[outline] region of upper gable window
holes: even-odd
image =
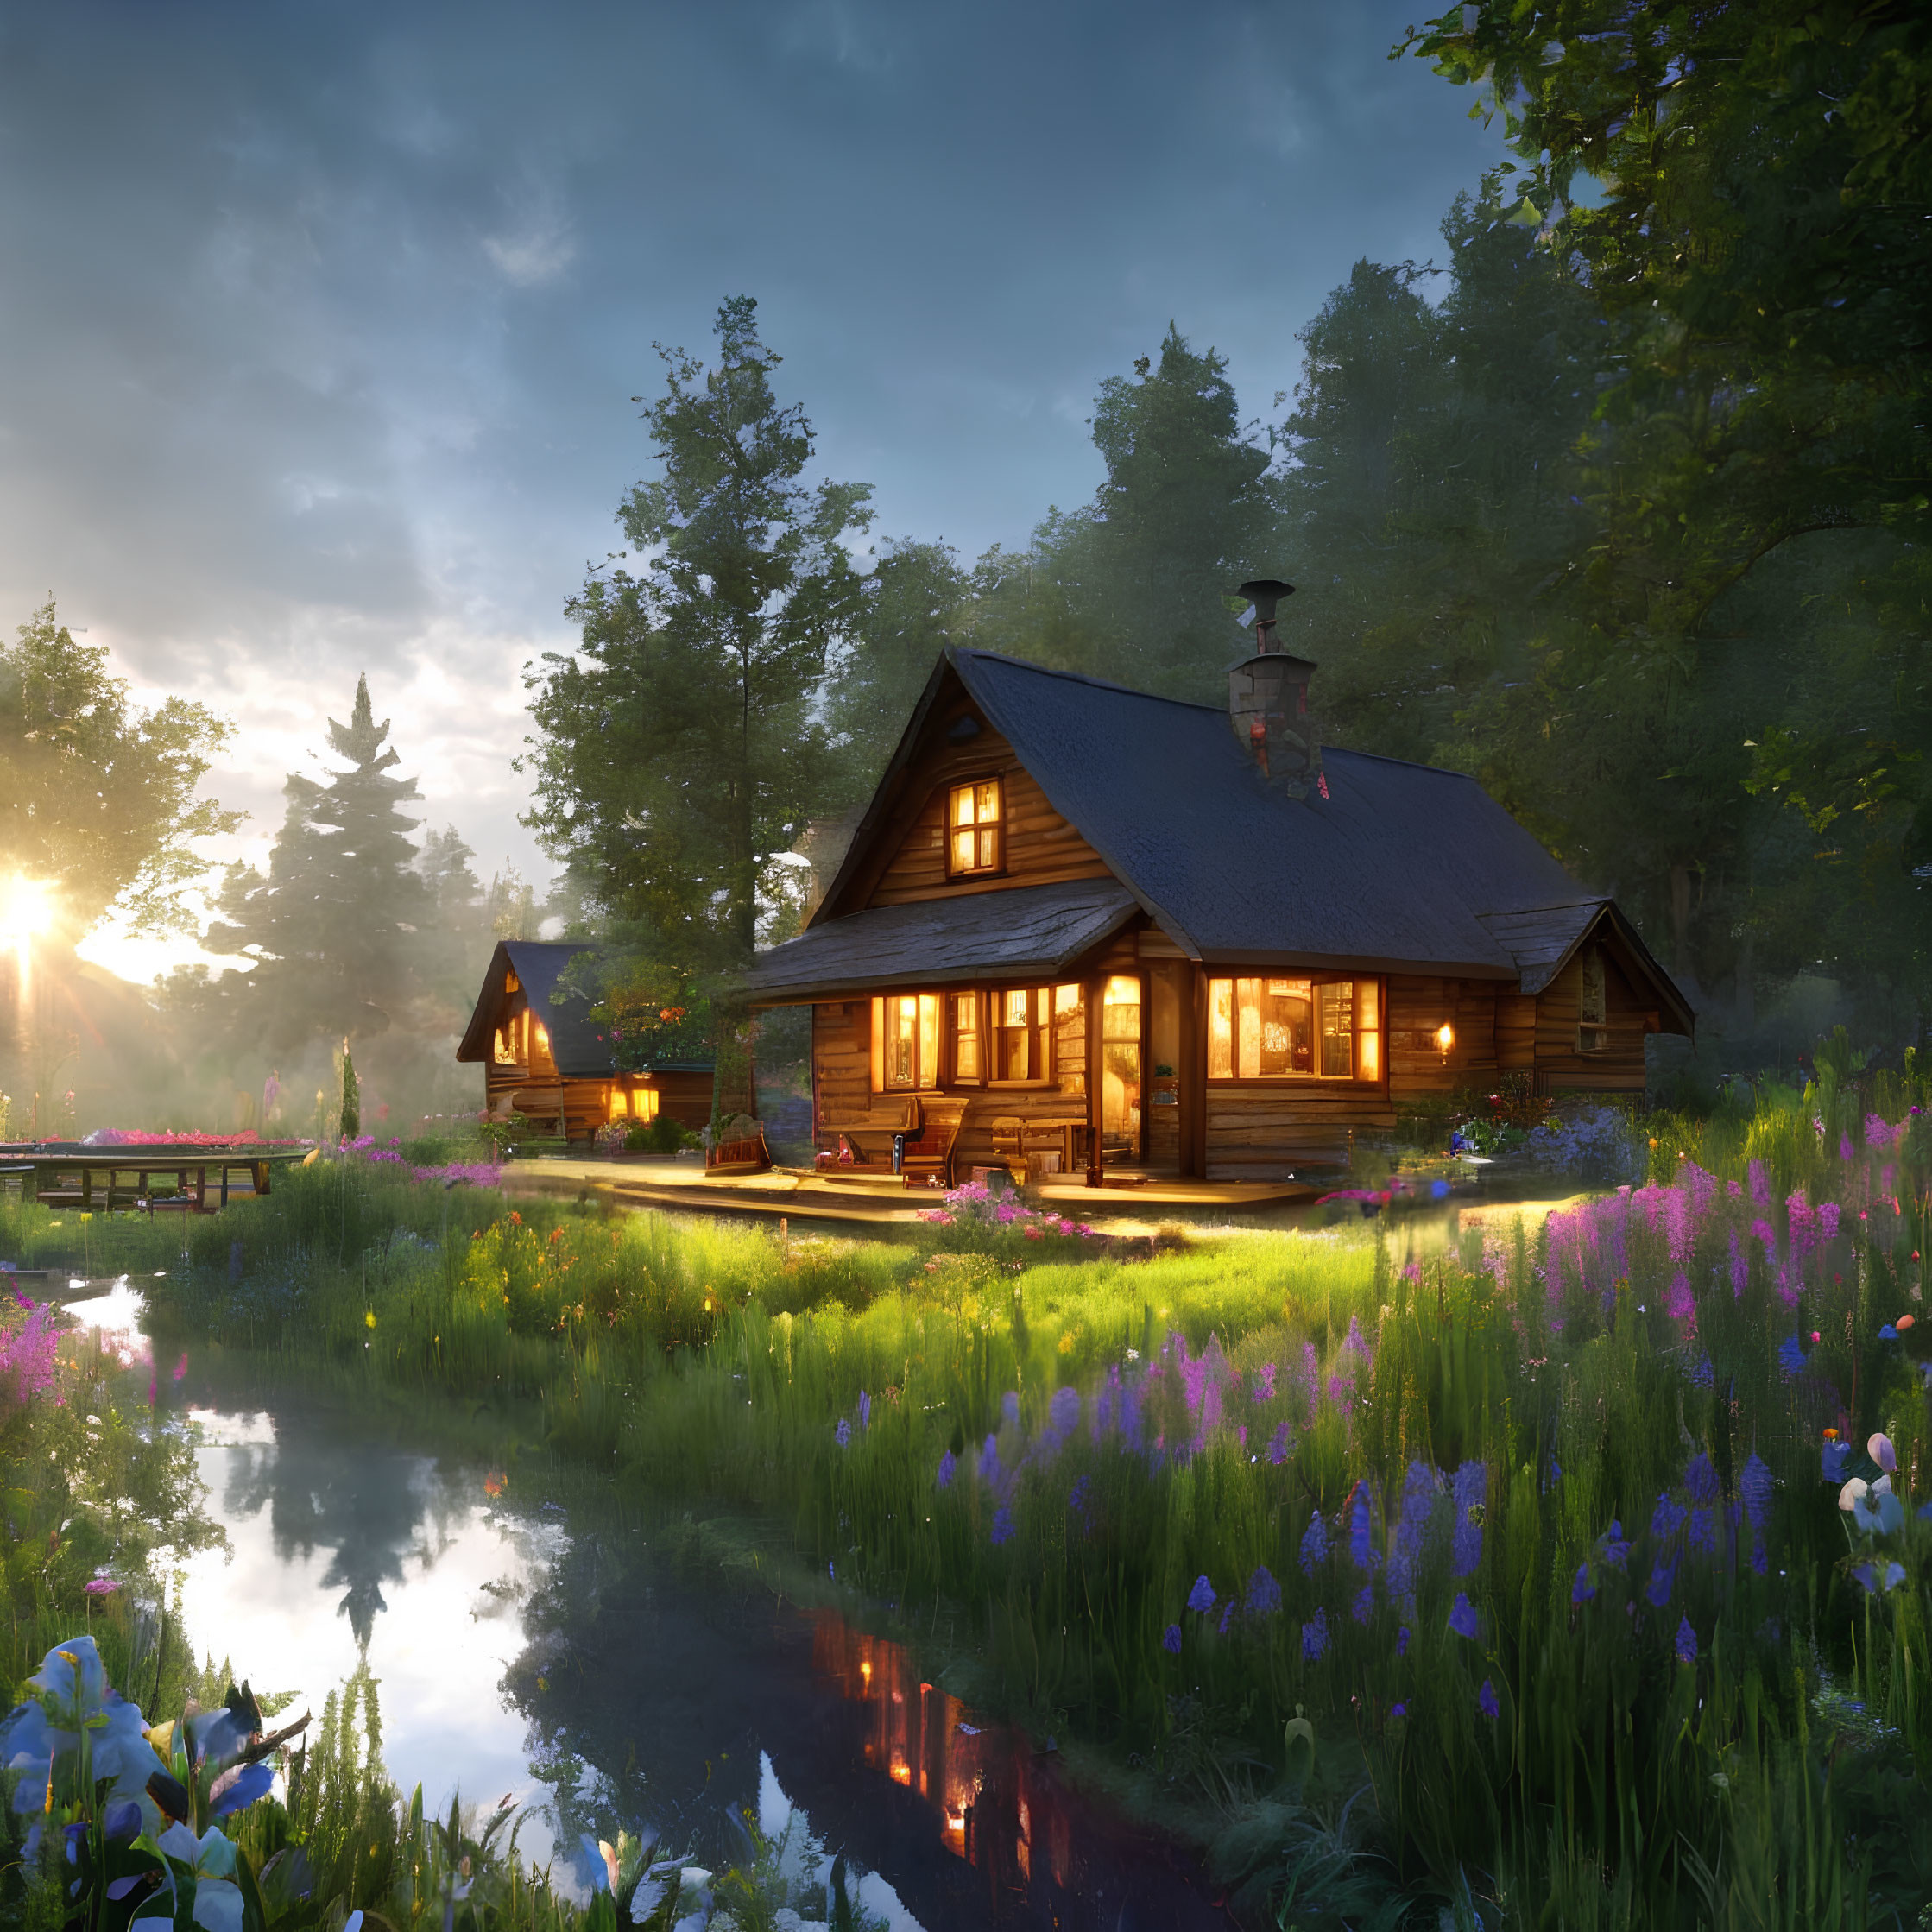
[[[948,799],[948,876],[959,877],[997,874],[1004,869],[1004,805],[1002,780],[994,777],[952,787]]]
[[[1577,1051],[1582,1053],[1603,1051],[1608,1047],[1607,989],[1604,958],[1600,950],[1592,947],[1583,954],[1581,964]]]

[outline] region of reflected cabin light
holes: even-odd
[[[1449,1053],[1455,1045],[1455,1034],[1453,1026],[1446,1020],[1436,1031],[1435,1039],[1439,1051],[1444,1057]]]

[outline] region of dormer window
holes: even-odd
[[[1004,870],[1004,826],[1003,787],[1001,780],[992,777],[950,788],[948,805],[948,874],[954,878],[994,874]]]

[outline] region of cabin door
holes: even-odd
[[[1103,1160],[1108,1164],[1134,1164],[1140,1159],[1143,1085],[1142,988],[1139,975],[1111,975],[1104,982],[1102,1034],[1102,1129]]]

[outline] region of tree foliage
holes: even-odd
[[[25,876],[57,886],[64,925],[78,937],[117,906],[135,931],[185,930],[193,923],[180,894],[208,869],[189,841],[235,832],[244,816],[194,795],[231,727],[204,706],[171,697],[150,711],[130,704],[126,682],[110,675],[106,647],[76,639],[58,620],[51,601],[20,628],[12,646],[0,645],[0,811],[4,812],[6,862]]]

